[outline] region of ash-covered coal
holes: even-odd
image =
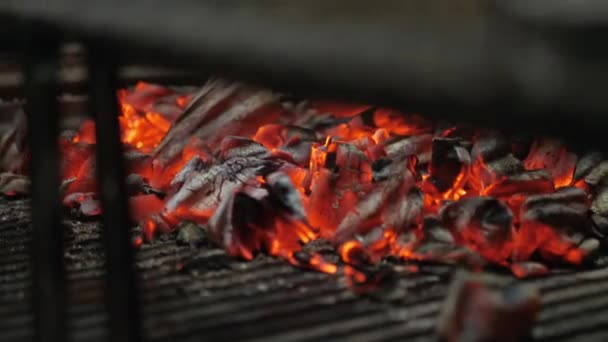
[[[286,96],[265,89],[216,78],[197,91],[141,83],[131,89],[118,91],[122,110],[119,117],[129,176],[127,180],[133,223],[139,225],[146,241],[158,235],[179,230],[180,242],[197,246],[204,236],[236,256],[250,259],[260,252],[280,257],[295,265],[331,273],[339,272],[341,266],[320,253],[303,248],[308,242],[329,241],[346,265],[342,270],[356,284],[383,278],[385,271],[380,265],[385,258],[463,264],[476,269],[489,265],[504,267],[520,277],[544,275],[554,265],[592,263],[608,233],[608,162],[601,153],[589,152],[579,157],[562,142],[542,136],[535,139],[509,136],[495,131],[462,125],[437,124],[390,109],[325,101],[292,103]],[[59,141],[62,153],[62,190],[65,205],[78,215],[103,216],[96,194],[94,124],[88,120],[77,133],[63,134]],[[27,156],[22,121],[18,121],[0,140],[0,190],[7,195],[27,193]]]

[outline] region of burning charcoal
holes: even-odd
[[[475,137],[471,152],[471,157],[475,160],[480,159],[486,162],[502,158],[510,154],[511,154],[511,145],[507,138],[495,131],[485,130],[478,133]]]
[[[292,139],[285,145],[280,148],[280,151],[287,153],[296,165],[303,167],[307,167],[310,160],[311,152],[314,142],[300,139]]]
[[[385,148],[388,158],[394,160],[402,160],[407,157],[412,155],[416,156],[420,164],[425,164],[431,161],[433,141],[433,136],[430,134],[423,134],[421,135],[416,135],[399,139],[394,141],[390,140],[385,143]]]
[[[524,203],[522,210],[522,220],[533,220],[557,227],[566,225],[571,226],[588,227],[587,212],[589,207],[586,193],[582,190],[574,187],[560,188],[555,193],[530,196]]]
[[[311,225],[320,229],[321,237],[330,239],[336,228],[347,214],[357,203],[363,195],[371,186],[371,164],[366,155],[352,145],[347,143],[328,141],[326,144],[314,147],[312,152],[310,166],[311,184],[309,201],[306,209]]]
[[[254,235],[255,231],[249,228],[249,223],[257,221],[264,212],[262,204],[257,200],[242,192],[229,193],[222,201],[217,209],[209,220],[207,232],[210,238],[225,249],[230,255],[237,256],[241,256],[249,260],[253,258],[254,249],[260,246],[252,245],[255,241]]]
[[[269,151],[262,145],[252,140],[235,136],[228,136],[223,139],[220,145],[220,156],[222,160],[227,160],[231,158],[238,157],[254,157],[263,158],[269,156]]]
[[[385,180],[390,176],[392,171],[390,166],[393,161],[389,159],[380,158],[374,161],[371,166],[372,172],[372,178],[374,182]]]
[[[499,181],[486,188],[483,192],[485,195],[495,197],[506,197],[521,193],[528,193],[532,194],[539,193],[546,193],[554,191],[554,184],[549,174],[543,170],[535,170],[533,171],[526,171],[506,176]]]
[[[599,238],[603,239],[607,237],[608,235],[608,218],[600,215],[595,214],[591,214],[591,219],[593,223],[593,233]]]
[[[536,262],[527,261],[525,262],[518,262],[511,265],[511,270],[514,275],[519,278],[525,278],[543,276],[549,273],[549,269],[544,265],[540,263]]]
[[[534,251],[538,249],[544,257],[550,259],[558,257],[571,261],[567,256],[585,237],[590,231],[591,226],[588,216],[588,202],[585,192],[577,188],[569,187],[559,189],[555,193],[531,196],[522,204],[520,216],[521,222],[516,237],[514,249],[514,260],[519,261],[527,260]]]
[[[284,172],[276,172],[266,176],[265,178],[268,186],[267,188],[270,195],[270,200],[279,205],[281,209],[280,212],[287,212],[292,220],[299,220],[306,221],[306,215],[300,194],[293,184],[290,178]]]
[[[177,244],[188,245],[194,247],[198,246],[206,240],[206,237],[203,229],[204,228],[193,222],[187,221],[182,221],[177,228],[178,232],[177,239]]]
[[[166,166],[175,159],[179,157],[188,140],[183,137],[197,136],[202,139],[210,146],[215,146],[227,135],[252,136],[259,126],[273,122],[280,114],[282,110],[278,101],[278,96],[267,90],[246,86],[242,84],[215,79],[208,82],[192,100],[181,116],[174,123],[154,152],[154,156],[162,166]]]
[[[532,170],[545,169],[551,176],[554,181],[556,187],[567,186],[572,182],[575,167],[577,162],[577,158],[575,154],[569,152],[562,142],[550,139],[541,139],[534,142],[531,147],[530,152],[524,163],[526,170]]]
[[[27,134],[27,119],[25,113],[20,109],[15,115],[12,127],[0,137],[0,171],[4,172],[19,173],[23,173],[25,170],[27,158],[26,142]]]
[[[295,265],[301,267],[309,269],[317,270],[329,274],[335,274],[337,271],[337,266],[324,260],[320,254],[307,252],[308,251],[298,251],[293,254],[293,260],[295,261]]]
[[[192,173],[199,172],[203,170],[207,166],[200,156],[196,155],[189,160],[188,160],[174,177],[170,184],[173,187],[177,186],[181,186],[188,178]]]
[[[588,238],[579,244],[578,249],[581,253],[580,254],[583,259],[582,261],[592,260],[596,258],[599,253],[600,245],[599,239],[592,238]],[[581,263],[579,262],[575,262],[576,264]]]
[[[456,139],[436,138],[433,141],[433,153],[430,166],[430,181],[437,189],[441,193],[451,190],[459,189],[465,184],[468,179],[468,174],[471,162],[469,154],[467,150],[459,145],[460,140]]]
[[[412,187],[408,192],[401,194],[396,200],[388,202],[384,215],[384,223],[389,226],[393,227],[396,233],[399,233],[419,226],[422,220],[423,204],[423,193],[416,187]]]
[[[63,204],[66,206],[75,210],[80,214],[86,216],[97,216],[101,214],[101,203],[97,199],[97,193],[74,193],[67,196],[63,199]]]
[[[604,182],[608,182],[608,161],[602,161],[595,166],[587,175],[584,182],[592,186],[596,186],[601,184]]]
[[[489,284],[480,277],[457,274],[452,282],[440,319],[439,328],[440,340],[448,342],[454,341],[485,342],[512,342],[521,341],[530,337],[532,328],[540,310],[541,304],[539,293],[536,288],[526,284],[515,283],[496,287]]]
[[[474,162],[472,170],[471,184],[477,189],[481,191],[496,181],[504,176],[522,172],[523,170],[523,163],[513,156],[510,143],[507,139],[498,133],[493,131],[484,131],[476,136],[471,153],[471,157]]]
[[[147,194],[145,195],[154,194],[160,198],[164,198],[165,193],[159,190],[152,188],[148,183],[141,175],[137,174],[130,174],[126,180],[127,190],[129,195],[132,196],[142,194]]]
[[[577,181],[585,177],[599,164],[604,160],[604,154],[600,152],[595,151],[584,154],[582,157],[580,157],[576,165],[574,173],[574,181]]]
[[[493,198],[485,197],[472,197],[448,204],[440,210],[440,215],[442,223],[453,233],[458,243],[468,246],[477,251],[488,260],[500,263],[504,261],[510,254],[511,227],[513,216],[509,208],[501,202]]]
[[[228,136],[222,143],[221,149],[222,159],[217,163],[198,172],[192,172],[174,194],[170,196],[166,204],[165,212],[173,212],[182,204],[190,210],[194,210],[206,216],[210,216],[214,208],[218,206],[220,201],[240,185],[258,175],[269,173],[278,168],[277,162],[265,159],[269,155],[263,146],[251,141],[247,142],[242,139],[236,139]]]
[[[23,195],[28,194],[30,189],[30,181],[27,176],[8,172],[2,172],[0,175],[0,193],[10,196]]]
[[[393,165],[393,175],[385,181],[378,184],[375,188],[359,201],[356,204],[344,217],[337,227],[335,235],[332,240],[338,244],[350,239],[356,234],[363,234],[375,226],[385,223],[388,227],[397,228],[395,225],[404,225],[408,215],[417,216],[415,212],[417,207],[415,203],[403,203],[403,207],[399,208],[398,215],[393,216],[389,221],[383,222],[380,216],[382,209],[386,207],[389,202],[399,200],[404,195],[408,194],[413,184],[413,177],[406,165]],[[416,201],[417,194],[412,194],[412,201]]]
[[[152,167],[153,158],[148,154],[143,153],[139,151],[133,150],[131,151],[125,151],[124,155],[126,166],[129,172],[134,173],[142,173],[148,170]]]
[[[481,256],[467,246],[457,246],[453,235],[448,229],[444,227],[440,220],[434,216],[428,216],[424,218],[423,227],[423,235],[422,240],[418,242],[418,246],[415,249],[415,254],[421,257],[425,260],[432,261],[441,262],[449,264],[464,264],[479,270],[485,263]]]
[[[68,188],[76,179],[75,177],[74,177],[63,180],[60,184],[59,191],[61,195],[64,195],[66,192]]]
[[[423,226],[423,230],[424,236],[425,241],[430,241],[442,243],[447,244],[454,244],[455,242],[454,238],[451,232],[441,224],[441,221],[437,217],[433,216],[428,216],[424,218]]]

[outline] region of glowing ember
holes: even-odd
[[[303,252],[303,245],[317,239],[331,240],[346,266],[341,268],[353,284],[366,283],[382,274],[364,270],[386,257],[466,264],[477,269],[487,263],[509,267],[519,277],[546,273],[543,263],[582,264],[598,249],[590,231],[608,214],[600,200],[589,201],[590,193],[608,183],[608,172],[595,171],[602,160],[588,159],[584,169],[577,165],[577,156],[556,140],[542,139],[533,142],[528,149],[497,133],[456,126],[440,128],[414,116],[387,109],[327,102],[312,103],[309,107],[283,103],[277,94],[236,83],[214,80],[196,94],[186,94],[164,87],[141,83],[131,90],[119,90],[121,136],[129,152],[129,172],[136,174],[131,201],[133,220],[140,225],[147,241],[160,232],[172,231],[184,220],[196,222],[205,228],[208,236],[232,255],[252,259],[260,251],[285,259],[292,264],[329,273],[339,272],[339,266],[316,253]],[[94,139],[94,125],[88,120],[71,140],[62,141],[64,178],[74,178],[65,191],[67,205],[96,214],[91,156]],[[142,244],[141,237],[133,240],[135,247]]]

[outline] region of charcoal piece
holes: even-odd
[[[409,193],[413,185],[413,176],[405,164],[394,165],[392,176],[385,181],[378,183],[376,187],[358,202],[344,217],[337,227],[333,239],[334,243],[340,244],[350,239],[356,234],[364,234],[370,229],[383,223],[393,227],[398,224],[403,225],[407,219],[407,215],[411,215],[416,209],[416,204],[409,208],[410,203],[405,203],[402,214],[393,216],[390,221],[382,222],[380,215],[383,208],[387,208],[387,203],[398,200]]]
[[[127,170],[131,173],[140,173],[144,172],[152,167],[153,159],[151,155],[143,153],[139,151],[134,150],[124,152],[124,157]]]
[[[385,180],[391,175],[391,168],[390,166],[393,161],[387,158],[379,158],[373,162],[371,166],[372,172],[372,178],[374,182]]]
[[[306,209],[311,225],[320,229],[322,237],[329,239],[340,223],[352,208],[360,202],[362,197],[367,193],[372,186],[372,177],[371,164],[366,155],[350,143],[336,142],[329,142],[325,144],[314,147],[311,155],[310,170],[311,181],[310,186],[310,194]],[[369,206],[369,202],[363,204]]]
[[[250,260],[253,258],[253,252],[261,247],[258,239],[256,239],[256,230],[252,229],[252,225],[263,227],[267,227],[270,225],[269,218],[265,213],[264,207],[259,198],[255,198],[244,192],[236,190],[231,192],[225,196],[209,220],[206,226],[209,238],[222,247],[232,256],[240,256]]]
[[[605,239],[608,235],[608,217],[603,216],[595,214],[591,214],[591,220],[593,224],[592,228],[593,232],[596,236],[597,237],[601,239]]]
[[[12,196],[29,194],[31,184],[29,179],[26,175],[17,174],[9,172],[2,172],[0,175],[0,193],[4,195]]]
[[[600,241],[594,238],[587,238],[579,244],[578,248],[582,253],[584,260],[582,261],[588,261],[593,260],[599,255],[600,245]]]
[[[549,269],[544,264],[536,262],[528,261],[522,262],[516,262],[511,265],[511,270],[514,275],[519,278],[523,278],[536,277],[543,276],[549,273]]]
[[[526,340],[530,338],[533,326],[538,316],[541,306],[540,295],[536,288],[528,284],[516,283],[507,284],[505,280],[493,280],[463,273],[459,273],[454,277],[445,301],[439,321],[438,331],[441,341],[500,342],[514,342]]]
[[[237,83],[216,79],[208,82],[192,100],[188,106],[172,126],[153,153],[159,164],[164,167],[180,156],[190,137],[195,136],[205,141],[208,145],[213,147],[217,146],[224,137],[229,135],[246,136],[253,136],[257,127],[273,122],[280,114],[282,110],[278,101],[278,96],[269,91]]]
[[[511,154],[511,145],[507,138],[500,134],[499,132],[490,130],[480,130],[473,139],[473,145],[471,151],[471,156],[473,160],[480,159],[487,163],[487,162],[502,158],[510,154]]]
[[[524,168],[522,162],[511,154],[511,144],[505,137],[494,131],[482,131],[475,137],[471,155],[473,162],[471,182],[472,186],[479,191],[481,191],[488,186],[501,179],[505,176],[523,172]]]
[[[574,187],[559,188],[555,193],[531,196],[525,200],[520,209],[521,224],[517,234],[513,257],[517,261],[527,260],[534,251],[538,250],[546,260],[561,259],[568,261],[583,258],[572,258],[568,256],[574,248],[583,241],[586,236],[591,233],[591,223],[588,216],[589,206],[585,191]]]
[[[172,187],[181,186],[188,178],[193,173],[202,171],[206,167],[208,166],[199,155],[195,155],[183,165],[183,166],[175,175],[170,184]]]
[[[301,167],[308,167],[310,160],[311,154],[311,150],[314,142],[300,139],[291,139],[288,143],[281,147],[279,151],[287,153],[290,157],[293,163]]]
[[[283,213],[284,212],[289,215],[289,219],[294,220],[306,221],[306,215],[300,194],[288,176],[282,172],[275,172],[265,176],[267,186],[266,188],[269,193],[269,200],[280,208],[279,212]]]
[[[559,141],[551,139],[541,139],[534,142],[531,147],[529,154],[524,162],[525,168],[529,170],[545,169],[551,176],[554,181],[556,187],[569,185],[572,181],[577,160],[577,156],[567,150],[564,144]]]
[[[525,200],[521,209],[521,219],[523,220],[539,222],[558,229],[565,228],[569,230],[578,228],[577,230],[583,232],[588,231],[589,225],[588,213],[589,207],[586,193],[581,189],[573,187],[560,188],[554,193],[530,196]]]
[[[430,167],[430,180],[439,192],[443,193],[452,188],[457,187],[458,177],[467,177],[462,174],[464,169],[470,168],[471,160],[468,151],[459,145],[460,139],[433,138],[432,157]],[[461,182],[467,180],[464,178]]]
[[[26,145],[27,135],[27,118],[24,112],[20,108],[15,114],[13,123],[8,131],[4,132],[0,138],[0,171],[14,173],[25,173],[26,163],[28,158]]]
[[[487,167],[495,176],[516,174],[524,171],[523,163],[511,154],[506,155],[506,156],[485,162]]]
[[[74,193],[67,196],[63,200],[63,204],[67,207],[72,209],[76,214],[86,216],[99,216],[101,213],[101,203],[97,198],[97,194],[92,192],[87,193]]]
[[[252,140],[236,136],[226,136],[221,142],[219,151],[221,160],[227,160],[236,157],[251,157],[264,158],[269,156],[269,151],[262,145]]]
[[[253,179],[258,175],[262,175],[272,172],[280,166],[280,162],[264,159],[269,155],[263,146],[253,142],[248,142],[228,136],[221,145],[223,159],[218,163],[212,165],[197,172],[191,172],[178,190],[169,195],[164,211],[169,213],[173,212],[182,205],[201,214],[210,216],[215,208],[219,205],[220,201],[242,184]]]
[[[424,241],[430,241],[447,244],[454,244],[455,240],[451,232],[446,228],[442,224],[439,218],[435,216],[428,216],[424,218],[423,227]]]
[[[150,185],[141,175],[137,174],[130,174],[126,180],[127,190],[129,196],[133,196],[143,194],[150,195],[148,194],[153,194],[161,198],[165,198],[165,193],[161,191],[150,186]]]
[[[418,188],[414,186],[409,191],[401,193],[395,200],[388,203],[384,215],[384,223],[394,229],[397,234],[417,227],[421,224],[424,201],[424,194]]]
[[[479,252],[485,258],[491,261],[502,263],[510,254],[511,227],[513,216],[509,208],[499,200],[488,197],[472,197],[445,205],[440,211],[440,216],[442,224],[448,228],[453,233],[457,243],[468,246]]]
[[[526,171],[506,176],[499,181],[486,188],[483,193],[488,196],[497,197],[506,197],[521,193],[529,193],[531,194],[552,192],[554,189],[554,185],[550,175],[545,170],[535,170],[533,171]]]
[[[284,140],[288,143],[294,140],[308,141],[311,142],[319,140],[315,131],[308,128],[292,125],[284,125],[281,134]]]
[[[412,155],[416,156],[420,164],[425,164],[430,162],[432,154],[433,138],[432,134],[422,134],[403,138],[398,136],[398,140],[390,139],[385,144],[385,148],[388,158],[394,160],[402,160],[407,157]]]
[[[73,177],[71,178],[65,179],[61,181],[60,185],[59,190],[60,195],[64,195],[66,192],[68,188],[76,179],[77,178]]]
[[[592,201],[590,209],[592,212],[594,214],[608,217],[608,184],[601,186],[597,189]]]
[[[178,232],[177,237],[177,243],[183,245],[187,245],[193,247],[199,246],[206,240],[206,236],[204,232],[204,228],[196,223],[189,221],[182,221],[177,228]]]
[[[596,186],[600,185],[605,182],[608,182],[608,161],[603,161],[599,163],[586,175],[585,180],[586,183],[592,186]]]
[[[578,159],[575,169],[574,174],[574,181],[577,181],[587,176],[598,164],[604,160],[604,154],[596,151],[592,151],[585,154]]]

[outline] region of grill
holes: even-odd
[[[24,77],[3,78],[4,94],[16,95],[21,81],[25,81],[33,171],[33,194],[30,200],[0,200],[0,328],[4,340],[74,340],[161,341],[220,340],[279,341],[358,340],[435,340],[438,316],[455,270],[447,266],[423,264],[417,274],[400,274],[390,298],[357,295],[347,287],[342,278],[294,268],[279,260],[260,255],[252,262],[237,261],[209,243],[200,248],[178,245],[174,234],[144,246],[132,256],[128,229],[101,230],[101,223],[70,220],[61,222],[57,196],[57,175],[53,173],[58,151],[53,147],[57,133],[55,70],[59,62],[54,52],[65,37],[84,41],[88,49],[88,75],[62,75],[64,88],[89,91],[88,101],[99,130],[99,160],[106,226],[127,227],[127,219],[117,122],[109,113],[116,112],[113,92],[117,84],[129,83],[140,74],[113,79],[118,65],[126,60],[144,60],[151,55],[168,66],[194,66],[304,94],[354,98],[421,111],[436,116],[493,126],[554,134],[584,146],[604,148],[603,115],[608,107],[604,94],[605,51],[597,47],[594,60],[582,54],[576,41],[577,33],[595,37],[605,31],[608,6],[594,2],[569,8],[566,1],[538,1],[528,7],[525,1],[513,1],[508,5],[486,2],[463,1],[463,16],[452,16],[434,8],[403,3],[412,21],[388,15],[398,2],[389,2],[382,14],[365,19],[356,16],[368,7],[351,4],[346,19],[339,16],[319,17],[313,5],[299,5],[297,12],[320,20],[314,30],[304,20],[290,22],[291,12],[273,0],[252,8],[242,4],[233,12],[219,2],[196,4],[183,1],[169,7],[163,2],[121,4],[118,13],[111,2],[73,1],[65,0],[45,5],[16,1],[0,5],[0,12],[11,26],[25,33]],[[533,332],[534,339],[550,341],[603,340],[608,334],[608,300],[601,295],[608,291],[608,267],[590,270],[566,271],[528,281],[541,287],[543,310]],[[180,73],[179,83],[203,79],[205,72]],[[500,115],[509,114],[509,120],[476,114],[491,111]],[[23,42],[12,37],[4,37],[7,48]],[[177,82],[164,73],[153,80]],[[344,3],[328,10],[338,14]],[[57,235],[61,223],[65,228],[64,236]],[[427,40],[435,42],[421,47],[418,42]],[[546,113],[556,119],[546,123]]]
[[[420,273],[400,276],[396,286],[399,295],[389,299],[357,296],[342,281],[340,275],[330,276],[315,272],[296,269],[280,260],[260,256],[252,262],[243,262],[228,256],[221,250],[208,246],[198,249],[177,245],[173,235],[144,247],[136,255],[136,265],[140,277],[139,288],[142,305],[144,339],[151,341],[194,341],[204,337],[211,340],[274,341],[313,341],[333,339],[371,341],[414,340],[428,341],[436,339],[437,318],[446,295],[453,270],[446,266],[422,265]],[[608,302],[602,295],[608,288],[608,268],[574,272],[528,281],[538,284],[542,293],[543,310],[533,332],[535,339],[550,341],[580,341],[600,340],[608,334],[607,322]],[[71,341],[101,341],[107,338],[107,315],[103,307],[104,269],[100,226],[95,222],[67,221],[66,262],[68,285],[68,332]],[[33,318],[30,303],[30,270],[28,249],[31,233],[28,200],[2,202],[0,236],[2,307],[1,311],[3,338],[8,341],[31,341]]]

